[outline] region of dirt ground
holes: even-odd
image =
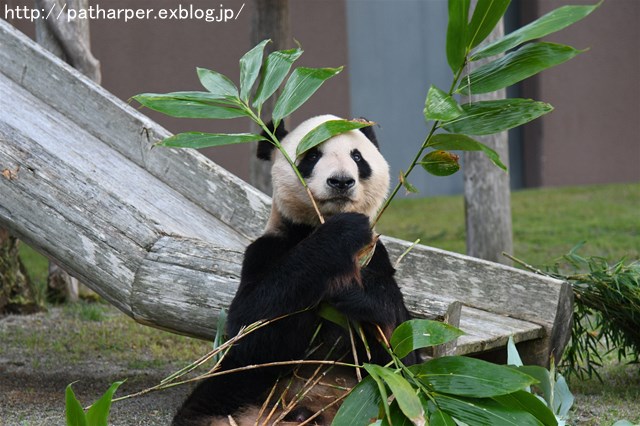
[[[65,426],[64,401],[65,387],[74,381],[73,390],[83,406],[89,405],[100,397],[109,387],[112,382],[128,378],[115,395],[122,396],[154,385],[180,367],[171,363],[143,362],[122,362],[122,355],[113,360],[116,347],[103,351],[105,355],[93,352],[88,356],[82,355],[78,360],[78,349],[58,336],[63,335],[79,335],[84,339],[92,339],[94,332],[78,329],[86,322],[92,327],[99,327],[99,322],[71,320],[62,312],[62,308],[53,308],[49,312],[26,316],[12,316],[0,317],[0,426]],[[112,407],[109,424],[113,426],[156,425],[168,425],[177,407],[189,391],[188,387],[183,386],[115,403]],[[130,356],[137,357],[142,352],[135,350]],[[121,338],[114,334],[112,341],[116,342]],[[106,313],[108,317],[121,314]],[[76,341],[81,345],[87,342]]]

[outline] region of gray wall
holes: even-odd
[[[431,83],[447,91],[452,79],[451,71],[446,64],[445,43],[447,20],[447,3],[443,1],[403,0],[347,0],[347,22],[352,116],[363,116],[381,124],[377,129],[383,153],[392,166],[392,175],[395,181],[400,171],[406,168],[424,140],[429,130],[422,114],[426,94]],[[408,180],[419,189],[421,196],[462,192],[462,175],[458,174],[445,178],[434,178],[421,169],[415,169]]]

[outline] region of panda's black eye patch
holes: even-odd
[[[310,177],[316,164],[322,156],[322,152],[316,148],[312,148],[306,153],[297,166],[303,178],[307,178]]]
[[[364,158],[360,152],[356,148],[350,152],[351,157],[356,163],[358,168],[359,176],[360,180],[365,180],[371,176],[372,172],[371,168],[369,164]]]

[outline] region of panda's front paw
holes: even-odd
[[[351,255],[354,255],[361,249],[372,241],[372,231],[370,225],[369,218],[365,215],[358,213],[340,213],[331,217],[321,226],[322,232],[330,238],[334,242],[334,246],[341,245],[348,249]]]

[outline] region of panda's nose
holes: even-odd
[[[346,176],[334,176],[327,179],[327,184],[332,188],[340,190],[347,190],[351,188],[355,185],[355,181],[353,178]]]

